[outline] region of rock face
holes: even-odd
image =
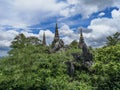
[[[78,47],[82,49],[81,58],[83,62],[81,63],[85,64],[87,61],[87,63],[92,61],[93,57],[92,53],[90,53],[90,52],[85,42],[84,43],[84,38],[82,33],[82,29],[81,28],[80,40],[79,38],[79,43]]]
[[[75,69],[74,65],[72,61],[69,61],[64,63],[67,65],[67,74],[71,77],[75,76],[74,75]]]
[[[55,43],[56,43],[60,40],[59,35],[58,26],[57,22],[55,28],[54,40],[52,42],[52,49],[55,45]]]
[[[77,70],[81,70],[81,69],[89,72],[90,70],[91,65],[92,67],[93,61],[93,56],[91,52],[89,50],[85,42],[84,41],[83,35],[82,32],[82,28],[81,31],[79,42],[78,48],[82,49],[82,53],[72,53],[72,55],[74,59],[75,60],[69,61],[68,60],[67,65],[69,69],[68,68],[69,76],[72,76],[72,78],[74,74],[73,73]],[[73,68],[74,66],[74,72],[70,69]]]
[[[74,74],[76,70],[84,70],[89,72],[91,67],[93,64],[93,57],[92,53],[90,53],[88,49],[86,48],[88,47],[84,47],[82,50],[82,53],[72,53],[73,59],[73,60],[66,62],[67,68],[68,66],[67,72],[70,77],[74,77]]]
[[[73,53],[71,54],[73,57],[75,62],[80,62],[81,60],[81,54],[79,53]]]
[[[88,49],[86,44],[84,44],[82,48],[82,56],[84,60],[84,62],[88,61],[92,61],[93,57],[92,53],[90,53],[89,49]]]
[[[93,62],[92,60],[93,58],[92,52],[91,54],[89,50],[87,47],[86,43],[84,42],[84,38],[82,33],[82,29],[81,28],[81,32],[79,41],[78,48],[82,49],[82,53],[72,53],[72,55],[74,59],[66,62],[64,63],[66,64],[68,68],[67,67],[67,72],[70,77],[74,77],[74,74],[76,70],[84,69],[89,71],[89,68],[92,66]],[[64,46],[64,44],[63,40],[59,38],[58,26],[56,22],[55,32],[54,39],[51,46],[52,47],[50,51],[50,53],[53,53],[61,51],[65,51],[67,47]]]
[[[46,45],[46,40],[45,31],[43,34],[43,39],[42,43],[45,47]]]
[[[52,49],[53,52],[55,52],[59,50],[64,47],[64,43],[62,39],[61,39],[57,41],[54,45]]]

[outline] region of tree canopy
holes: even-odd
[[[9,52],[9,56],[4,57],[0,59],[0,90],[119,90],[120,88],[120,44],[116,44],[100,48],[92,49],[93,54],[94,56],[94,60],[93,58],[94,63],[90,68],[89,70],[84,70],[86,69],[81,68],[75,71],[74,77],[70,77],[67,73],[67,67],[66,62],[73,60],[71,53],[76,52],[81,53],[81,49],[76,48],[77,43],[78,42],[74,41],[71,43],[69,48],[64,51],[50,54],[47,52],[51,47],[42,45],[40,40],[36,37],[25,37],[25,35],[23,34],[19,34],[21,35],[16,36],[11,45],[11,49]],[[113,38],[117,38],[116,34]],[[79,62],[74,64],[79,65]]]
[[[108,46],[112,45],[116,45],[116,44],[120,43],[120,33],[118,32],[117,32],[111,36],[108,36],[107,39],[107,44]]]

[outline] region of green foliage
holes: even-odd
[[[26,46],[25,42],[26,44],[26,38],[24,34],[20,34],[14,38],[14,41],[13,41],[11,46],[9,47],[14,48],[20,49]]]
[[[115,45],[117,46],[112,46],[104,48],[97,49],[95,53],[95,62],[96,62],[93,67],[94,67],[95,72],[94,77],[95,81],[94,79],[95,86],[99,87],[97,88],[101,90],[101,89],[104,90],[102,89],[112,90],[116,90],[120,89],[120,45]]]
[[[97,49],[91,49],[91,50],[94,54],[94,65],[90,68],[89,72],[87,69],[87,71],[81,68],[76,70],[75,73],[74,77],[70,77],[67,73],[67,65],[64,63],[71,60],[73,60],[73,58],[70,53],[77,53],[75,52],[81,53],[80,49],[74,47],[75,44],[76,46],[76,42],[75,42],[71,44],[72,46],[70,47],[65,51],[49,54],[48,53],[50,47],[42,46],[39,41],[41,41],[40,40],[34,37],[26,37],[23,35],[19,35],[19,38],[15,38],[11,46],[13,48],[9,51],[10,55],[6,57],[1,58],[0,61],[0,90],[119,90],[120,88],[120,45],[118,44],[117,44],[113,46],[109,46]],[[75,63],[79,65],[81,64],[79,63]]]
[[[29,51],[30,53],[33,49],[38,50],[42,49],[41,52],[43,50],[42,47],[43,49],[42,45],[41,40],[40,40],[36,37],[33,36],[27,37],[26,38],[24,34],[18,34],[20,35],[16,36],[12,42],[11,46],[9,46],[13,49],[9,51],[9,54],[14,55],[20,53],[18,52],[22,53],[20,52],[26,52],[28,49],[29,47]],[[27,50],[26,51],[26,49],[27,49]]]
[[[78,42],[75,40],[73,40],[70,44],[69,46],[72,48],[78,48]]]
[[[118,32],[117,32],[111,36],[108,36],[107,39],[107,44],[108,46],[113,45],[115,45],[119,43],[120,41],[120,33]]]

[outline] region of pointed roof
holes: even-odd
[[[58,30],[58,23],[56,21],[56,25],[55,30]]]
[[[46,45],[46,42],[45,31],[43,34],[43,45],[47,46]]]
[[[59,38],[58,25],[56,21],[55,33],[54,40],[54,41],[58,41],[59,39]]]
[[[80,42],[84,43],[84,38],[82,33],[82,29],[80,29],[81,33],[80,34]]]
[[[82,45],[86,43],[84,43],[84,38],[82,33],[82,29],[80,29],[80,36],[79,43],[78,47],[81,48],[84,46]]]

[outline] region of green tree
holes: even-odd
[[[115,45],[119,43],[120,41],[120,33],[118,32],[117,32],[111,36],[108,36],[107,39],[107,44],[108,46],[113,45]]]
[[[67,49],[63,52],[61,53],[59,52],[50,54],[46,53],[46,48],[50,49],[48,48],[50,47],[44,47],[39,39],[35,37],[25,37],[25,36],[21,34],[16,37],[12,43],[12,48],[11,50],[14,55],[9,56],[2,58],[0,58],[0,90],[119,90],[120,88],[120,46],[119,44],[108,46],[94,50],[94,48],[92,49],[94,52],[94,63],[92,67],[91,66],[89,71],[77,66],[81,64],[79,63],[73,63],[76,64],[76,68],[75,73],[73,78],[71,77],[67,74],[67,65],[64,63],[66,62],[74,60],[74,59],[71,54],[72,53],[76,53],[76,52],[81,54],[81,49],[75,48],[75,45],[77,48],[78,44],[74,41],[72,42],[71,47]],[[22,47],[18,46],[16,45],[22,45]]]
[[[78,42],[75,40],[73,40],[70,44],[69,46],[72,48],[78,48]]]
[[[96,50],[95,50],[94,54],[95,52],[95,63],[93,67],[94,67],[94,70],[95,72],[92,79],[93,79],[92,84],[93,82],[93,86],[98,88],[98,90],[119,90],[120,88],[120,46],[118,43],[117,45],[106,47],[100,48]]]
[[[42,41],[37,38],[38,37],[31,36],[26,38],[27,40],[26,41],[27,45],[42,45]]]
[[[25,49],[27,51],[28,50],[30,50],[32,51],[28,51],[30,52],[32,52],[34,50],[37,50],[34,52],[39,52],[40,49],[44,50],[43,46],[42,48],[42,44],[41,40],[40,40],[36,37],[33,36],[27,37],[23,34],[22,33],[20,34],[14,38],[14,40],[12,42],[10,48],[11,46],[11,50],[9,52],[10,56],[11,55],[15,54],[13,55],[20,53],[25,52]],[[35,48],[33,50],[30,49],[33,48]]]
[[[11,48],[20,49],[26,46],[26,39],[25,35],[21,33],[22,34],[18,34],[20,35],[16,36],[12,42],[11,47],[10,45]]]

